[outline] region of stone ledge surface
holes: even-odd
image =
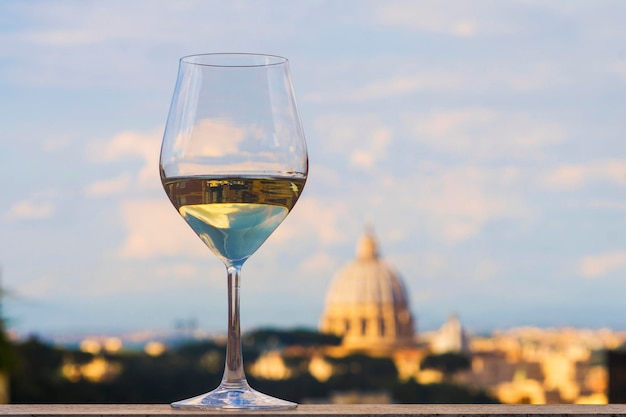
[[[571,416],[580,417],[604,416],[609,417],[626,417],[626,404],[594,405],[466,405],[462,404],[448,405],[421,404],[381,405],[299,405],[297,409],[286,411],[192,411],[173,409],[168,405],[162,404],[143,405],[139,404],[66,404],[40,404],[34,405],[13,404],[9,405],[0,405],[0,415],[19,417],[29,416],[36,417],[92,417],[96,416],[131,417],[159,417],[172,415],[177,416],[220,415],[234,416],[251,415],[259,417],[283,415],[306,416],[321,416],[330,417],[337,416],[360,417],[407,417],[411,416],[426,417],[459,417],[470,416],[474,417],[543,416],[567,417]]]

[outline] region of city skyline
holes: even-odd
[[[356,243],[369,224],[373,228],[382,254],[405,281],[418,331],[436,329],[455,311],[470,332],[528,325],[626,329],[622,294],[626,293],[626,199],[626,146],[621,108],[626,92],[626,34],[622,22],[626,6],[618,2],[458,1],[342,1],[177,2],[157,1],[8,1],[0,3],[0,107],[2,114],[0,153],[4,188],[0,198],[0,263],[4,288],[3,311],[13,329],[22,332],[169,330],[179,318],[195,317],[200,328],[222,333],[226,326],[226,286],[224,268],[174,211],[160,185],[158,171],[159,146],[181,56],[204,52],[261,52],[288,57],[309,149],[310,176],[301,199],[287,219],[243,268],[242,327],[317,327],[327,289],[335,273],[353,257]]]

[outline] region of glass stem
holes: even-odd
[[[228,279],[228,331],[225,368],[222,383],[235,384],[246,384],[246,380],[243,365],[242,348],[240,328],[240,293],[241,265],[227,265]]]

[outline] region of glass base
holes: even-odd
[[[281,410],[297,408],[297,404],[263,394],[251,388],[246,381],[236,384],[223,382],[219,387],[212,391],[192,398],[171,403],[172,408],[195,410],[210,410],[214,409],[231,410]]]

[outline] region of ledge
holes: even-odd
[[[523,416],[527,417],[552,415],[556,417],[567,416],[583,417],[588,416],[626,417],[626,404],[592,405],[435,405],[431,404],[425,405],[418,404],[404,405],[300,405],[295,410],[283,411],[196,411],[176,410],[167,405],[121,405],[48,405],[44,404],[32,405],[15,405],[0,405],[0,415],[20,417],[28,416],[37,417],[75,417],[88,416],[143,417],[180,416],[225,415],[229,416],[252,415],[259,417],[282,415],[307,416],[321,416],[376,417],[380,416],[391,417],[427,416],[448,417],[483,416],[487,417],[498,416]]]

